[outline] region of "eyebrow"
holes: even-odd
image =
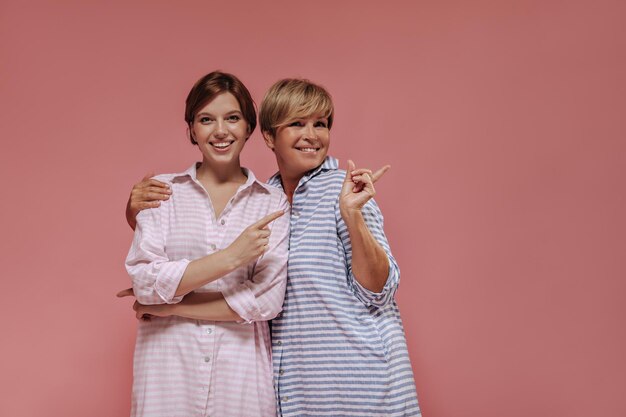
[[[242,115],[242,112],[238,110],[233,110],[226,112],[225,115],[230,115],[235,114]],[[213,114],[206,112],[200,112],[196,114],[196,117],[203,115],[210,116],[214,116]]]

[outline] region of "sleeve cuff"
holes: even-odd
[[[356,297],[367,306],[371,306],[382,307],[392,301],[397,287],[399,275],[396,268],[395,269],[390,261],[388,276],[384,288],[379,292],[374,292],[362,286],[350,270],[350,281],[352,282]]]
[[[185,259],[181,260],[168,262],[162,265],[157,275],[157,278],[155,284],[155,289],[158,295],[168,304],[174,304],[180,302],[183,298],[183,296],[175,296],[175,294],[183,275],[190,261]]]
[[[239,315],[243,319],[238,323],[250,323],[262,315],[261,313],[255,296],[251,289],[246,285],[246,280],[242,283],[228,286],[222,289],[221,291],[229,307]]]

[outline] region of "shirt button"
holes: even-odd
[[[289,397],[287,396],[285,396],[281,399],[285,402],[287,402],[289,399]]]
[[[207,334],[211,334],[212,333],[212,329],[210,328],[209,328],[206,330]]]
[[[214,244],[210,244],[209,247],[211,250],[215,250],[216,249],[216,245]]]
[[[280,346],[282,346],[282,341],[277,341],[277,345]]]
[[[224,225],[225,224],[225,220],[223,218],[220,222],[221,225]]]
[[[205,357],[204,360],[204,362],[209,362],[210,361],[210,357]]]
[[[284,370],[282,369],[279,370],[279,375],[283,376],[282,375],[284,374]]]

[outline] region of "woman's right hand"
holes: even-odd
[[[283,211],[277,211],[266,216],[255,223],[249,226],[225,249],[229,254],[233,263],[234,269],[244,266],[257,259],[269,248],[270,229],[268,228],[268,224],[285,214]]]
[[[169,199],[171,194],[171,190],[168,184],[162,182],[151,178],[154,174],[148,174],[138,183],[133,186],[126,208],[126,218],[129,225],[134,230],[136,226],[136,216],[140,211],[145,209],[159,207],[162,201]]]

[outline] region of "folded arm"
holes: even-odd
[[[152,316],[161,317],[176,316],[199,320],[249,322],[265,320],[272,320],[281,310],[284,297],[287,278],[287,248],[289,237],[289,214],[273,223],[269,248],[255,266],[252,279],[230,285],[221,292],[188,293],[182,300],[175,304],[161,304],[147,305],[136,301],[133,307],[136,312],[137,318],[148,319]],[[135,295],[133,288],[118,292],[118,297],[130,296]],[[281,204],[281,209],[290,210],[285,199]]]
[[[191,293],[185,296],[183,300],[176,304],[144,305],[138,302],[133,305],[137,318],[148,319],[152,316],[161,317],[176,316],[199,320],[220,321],[241,321],[242,319],[235,311],[231,309],[221,293],[217,292],[209,292],[205,293]]]
[[[276,211],[250,226],[226,249],[193,261],[183,260],[169,262],[163,251],[164,243],[157,231],[164,231],[159,221],[159,210],[149,210],[139,216],[135,237],[127,263],[127,268],[133,280],[133,288],[120,292],[118,296],[135,295],[142,315],[177,315],[190,318],[219,321],[239,321],[248,322],[271,319],[281,311],[286,285],[286,271],[289,230],[289,205],[283,196]],[[231,282],[224,286],[222,293],[191,293],[196,289],[254,261],[261,256],[253,265],[251,279]],[[161,270],[173,270],[167,277]]]
[[[290,217],[289,212],[289,204],[285,196],[281,196],[280,201],[275,209],[286,214],[272,223],[268,250],[254,263],[252,277],[239,281],[231,281],[222,288],[222,293],[230,307],[237,312],[244,322],[271,320],[281,311],[286,288]]]
[[[169,204],[162,204],[160,207],[140,212],[137,216],[137,223],[133,242],[126,261],[126,268],[131,277],[136,298],[142,304],[170,304],[180,302],[182,296],[222,277],[252,262],[268,250],[270,234],[268,224],[283,215],[282,211],[274,212],[246,228],[241,234],[228,248],[194,260],[184,259],[170,260],[165,252],[166,234]]]

